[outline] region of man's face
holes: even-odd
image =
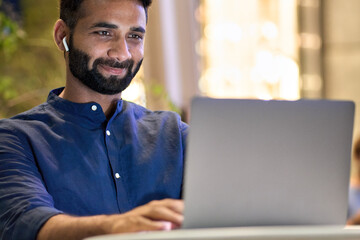
[[[128,86],[140,67],[142,62],[144,49],[144,41],[146,22],[145,10],[140,2],[132,0],[85,0],[81,6],[82,16],[77,23],[69,38],[69,67],[72,75],[78,79],[85,85],[91,89],[102,94],[116,94],[121,92]]]

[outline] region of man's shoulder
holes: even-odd
[[[125,114],[131,116],[139,124],[150,124],[160,126],[166,126],[171,128],[171,126],[176,127],[178,129],[184,130],[188,128],[188,125],[182,121],[181,117],[178,113],[171,111],[153,111],[146,108],[137,104],[130,102],[124,101],[123,109]]]
[[[136,104],[132,102],[124,101],[124,112],[133,114],[135,118],[139,119],[146,118],[153,119],[157,119],[159,120],[165,118],[173,118],[177,120],[181,120],[180,116],[178,113],[171,111],[153,111],[140,105]]]

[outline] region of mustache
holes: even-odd
[[[134,61],[129,59],[122,62],[120,62],[113,60],[109,59],[105,59],[99,58],[101,59],[96,59],[93,64],[94,69],[99,64],[108,66],[114,68],[121,68],[125,69],[128,68],[133,65]]]

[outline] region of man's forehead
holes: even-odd
[[[83,0],[82,4],[81,5],[81,6],[88,4],[97,5],[101,5],[113,3],[129,2],[133,2],[143,7],[143,5],[142,1],[138,0]]]
[[[79,14],[79,21],[83,18],[94,18],[99,17],[106,18],[110,18],[115,15],[120,16],[125,16],[130,17],[134,19],[138,19],[140,21],[139,24],[144,20],[146,26],[146,13],[141,1],[135,0],[84,0],[81,6]],[[102,19],[105,20],[107,19]]]

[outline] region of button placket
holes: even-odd
[[[111,121],[113,120],[109,120],[102,130],[105,138],[105,143],[107,150],[109,163],[116,190],[116,196],[119,209],[122,212],[128,211],[131,207],[128,201],[128,194],[124,184],[124,182],[126,175],[122,176],[123,172],[121,169],[121,166],[119,157],[119,149],[121,145],[118,134],[116,126],[111,124],[115,124]]]
[[[107,128],[109,128],[109,125],[108,125],[105,132],[106,136],[109,137],[111,136],[111,131]],[[114,175],[115,179],[120,180],[121,176],[118,172],[115,172]],[[111,139],[107,139],[106,142],[109,143],[111,142],[107,142]],[[111,163],[111,158],[110,160],[110,165]]]

